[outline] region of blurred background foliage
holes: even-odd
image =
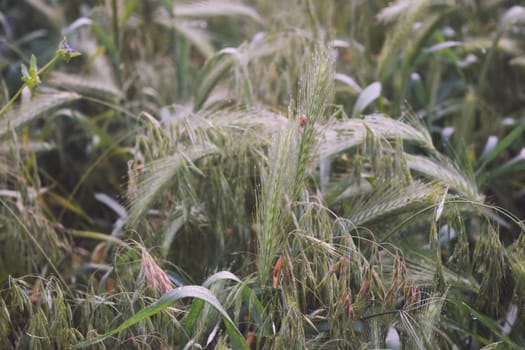
[[[245,0],[183,1],[169,0],[0,0],[0,102],[0,189],[0,347],[8,349],[70,348],[75,345],[96,348],[206,349],[241,348],[367,348],[469,349],[520,348],[524,340],[525,243],[521,218],[525,217],[525,9],[521,1],[383,0]],[[33,68],[35,55],[39,84],[30,90],[22,78],[25,66]],[[69,60],[59,59],[70,50],[82,54]]]

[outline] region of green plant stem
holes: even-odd
[[[396,309],[394,310],[390,310],[372,314],[373,315],[369,315],[362,317],[359,318],[360,321],[363,321],[377,317],[378,317],[391,314],[396,314],[400,312],[401,311]]]
[[[0,116],[2,116],[13,104],[18,98],[25,87],[26,86],[25,82],[22,86],[8,102],[4,106],[0,111]]]
[[[4,105],[0,111],[0,117],[4,115],[9,108],[11,107],[21,94],[23,90],[27,85],[25,82],[23,84],[11,99]],[[60,57],[60,56],[57,52],[54,57],[44,66],[40,69],[38,70],[37,75],[39,76],[45,73]]]
[[[113,37],[114,43],[117,49],[118,51],[119,49],[119,34],[118,13],[118,9],[117,2],[116,0],[112,0],[112,19]]]

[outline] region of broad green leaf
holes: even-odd
[[[195,299],[192,304],[192,306],[185,320],[184,325],[186,332],[191,333],[195,324],[199,318],[202,311],[204,307],[204,301],[200,299]],[[232,273],[228,271],[221,271],[210,276],[203,284],[203,287],[207,288],[211,287],[211,285],[220,280],[232,280],[236,282],[241,283],[240,279]]]
[[[205,302],[201,299],[194,299],[192,303],[191,307],[184,321],[183,325],[185,330],[188,334],[192,334],[194,330],[194,327],[198,320],[202,311],[204,308],[204,304]]]
[[[231,280],[236,282],[241,283],[241,280],[234,274],[228,271],[221,271],[214,274],[207,279],[206,280],[202,285],[204,286],[202,287],[208,288],[216,282],[222,280]]]
[[[74,348],[84,348],[99,343],[112,336],[170,307],[180,299],[189,298],[195,298],[203,301],[214,307],[221,315],[225,323],[226,329],[231,341],[233,349],[246,350],[250,349],[242,335],[220,303],[214,295],[206,288],[199,286],[184,286],[175,289],[165,294],[153,304],[139,311],[116,328],[98,337],[86,340],[76,344]]]

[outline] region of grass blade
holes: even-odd
[[[495,323],[493,319],[480,313],[464,302],[460,303],[472,316],[474,318],[478,320],[494,334],[503,340],[514,349],[518,349],[518,346],[512,342],[510,338],[502,333],[500,327]]]
[[[196,298],[205,301],[215,308],[221,315],[225,323],[227,332],[231,339],[233,349],[249,350],[249,348],[244,338],[218,300],[208,289],[200,286],[183,286],[166,293],[157,301],[149,306],[139,311],[130,318],[125,321],[119,326],[111,331],[98,337],[81,342],[75,345],[75,348],[84,348],[101,342],[108,338],[164,310],[183,298]]]
[[[359,96],[352,113],[352,117],[356,117],[360,115],[367,107],[381,95],[382,86],[380,82],[374,82],[364,89]]]
[[[488,164],[509,147],[518,139],[520,138],[522,134],[525,129],[525,124],[521,124],[516,127],[497,144],[493,149],[486,153],[485,153],[479,158],[478,163],[482,165],[479,166],[482,168]]]

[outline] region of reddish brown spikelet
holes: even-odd
[[[359,293],[362,294],[368,294],[370,287],[370,281],[366,280],[362,283],[362,285]]]
[[[422,291],[421,287],[417,285],[413,285],[408,288],[406,297],[406,301],[404,307],[405,309],[413,307],[415,307],[420,304],[422,296]]]
[[[142,273],[145,279],[147,284],[154,290],[163,294],[173,289],[173,285],[169,279],[167,275],[155,261],[151,255],[143,247],[141,256],[142,266]]]
[[[347,311],[346,309],[347,316],[353,316],[354,314],[353,304],[350,301],[347,307]]]
[[[307,123],[308,119],[305,114],[301,114],[299,118],[299,131],[302,132]]]
[[[281,254],[276,262],[274,266],[273,275],[272,287],[275,288],[277,288],[279,281],[280,272],[282,268],[282,266],[283,258]]]

